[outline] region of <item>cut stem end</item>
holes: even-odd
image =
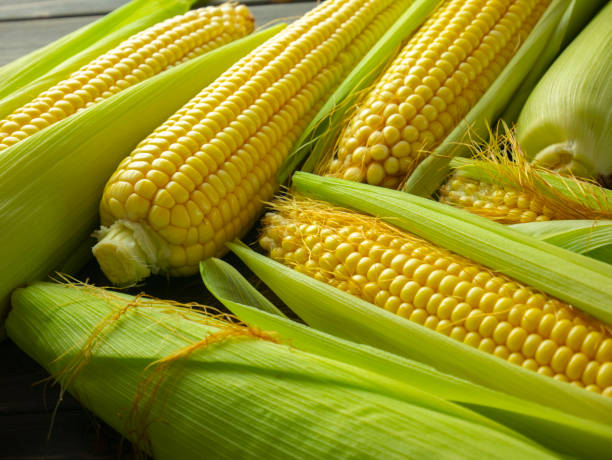
[[[155,267],[155,252],[148,249],[154,247],[143,227],[139,224],[117,221],[109,227],[103,227],[93,235],[100,241],[91,249],[105,275],[113,284],[123,286],[134,284],[158,271]]]

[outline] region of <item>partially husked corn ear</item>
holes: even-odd
[[[529,163],[512,132],[502,137],[493,136],[485,150],[476,152],[477,159],[455,158],[449,165],[455,170],[438,191],[438,201],[505,224],[513,224],[554,220],[612,220],[612,209],[611,196],[604,189],[593,183],[562,176],[558,173],[544,170]],[[501,146],[506,145],[511,153],[511,160]]]
[[[455,254],[371,217],[318,202],[300,199],[283,199],[273,205],[275,212],[266,215],[260,244],[272,258],[314,278],[343,290],[398,315],[530,370],[612,397],[612,335],[609,326],[588,316],[569,305]]]
[[[329,1],[322,4],[239,62],[203,91],[140,144],[131,155],[122,162],[107,184],[100,206],[101,221],[104,228],[98,235],[100,241],[94,248],[94,253],[107,277],[116,284],[129,284],[154,273],[168,273],[173,276],[195,274],[200,260],[226,252],[225,243],[245,233],[262,210],[262,202],[270,198],[277,186],[275,176],[290,149],[325,98],[411,2],[386,0]]]
[[[503,186],[465,177],[458,173],[454,173],[444,185],[440,188],[438,201],[443,203],[462,208],[497,221],[508,224],[534,222],[563,219],[559,213],[547,207],[543,199],[527,192],[503,187]]]
[[[379,80],[361,100],[339,141],[332,160],[319,165],[319,173],[396,189],[429,152],[436,148],[468,113],[502,71],[529,34],[551,0],[446,0],[409,40],[398,56]]]
[[[254,20],[246,6],[227,3],[220,6],[197,9],[166,20],[135,35],[72,74],[66,79],[48,89],[0,122],[0,151],[53,124],[73,114],[167,69],[249,34],[253,30]]]

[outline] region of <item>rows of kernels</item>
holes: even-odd
[[[183,15],[174,17],[137,34],[72,74],[69,78],[53,86],[0,122],[0,151],[60,120],[76,112],[99,102],[166,69],[244,36],[253,30],[253,19],[246,7],[225,4],[218,7],[209,7],[191,11]]]
[[[282,162],[324,98],[410,2],[406,0],[395,2],[383,1],[326,2],[273,40],[267,42],[224,74],[142,142],[130,156],[123,161],[107,185],[101,205],[102,222],[107,225],[116,219],[145,221],[169,244],[171,274],[189,274],[197,271],[197,261],[225,251],[224,242],[243,234],[261,210],[261,202],[270,198],[276,187],[274,178]]]
[[[607,327],[559,301],[520,284],[504,276],[499,276],[483,267],[413,236],[402,233],[371,218],[333,208],[323,219],[318,207],[309,202],[297,201],[288,206],[282,204],[276,205],[277,213],[266,215],[260,244],[271,257],[312,277],[348,292],[389,311],[525,368],[565,381],[608,396],[612,396],[612,335]]]
[[[553,220],[558,218],[554,212],[544,204],[543,200],[526,192],[519,192],[509,189],[505,189],[501,186],[471,179],[455,174],[439,189],[439,201],[446,204],[467,209],[477,214],[508,224]]]
[[[322,171],[338,177],[394,188],[411,173],[429,150],[435,148],[466,114],[498,76],[536,22],[550,1],[524,0],[481,0],[467,1],[449,0],[422,26],[359,106],[341,138],[335,159]]]

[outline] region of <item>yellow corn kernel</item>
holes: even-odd
[[[549,296],[504,276],[496,276],[486,268],[371,217],[310,200],[282,199],[273,204],[274,213],[266,214],[261,241],[262,247],[272,254],[272,248],[282,248],[285,240],[306,249],[307,236],[325,242],[324,233],[334,235],[333,244],[315,256],[310,252],[308,258],[314,262],[312,276],[329,273],[326,265],[321,263],[324,253],[335,254],[336,248],[342,247],[342,256],[370,280],[350,293],[378,306],[475,348],[544,375],[575,384],[607,395],[612,393],[612,334],[604,324]],[[303,263],[287,251],[278,260],[289,266],[296,267]],[[335,269],[328,284],[349,281],[350,277]],[[305,233],[301,228],[316,228],[315,233]]]

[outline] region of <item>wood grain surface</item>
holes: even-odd
[[[26,355],[10,340],[5,340],[0,346],[0,460],[85,460],[136,459],[133,448],[120,435],[90,413],[68,394],[64,394],[59,404],[60,396],[59,387],[48,380],[47,372]],[[9,62],[91,22],[126,2],[126,0],[42,0],[36,1],[0,0],[0,66]],[[218,303],[205,289],[199,276],[169,280],[163,277],[152,277],[142,286],[131,291],[135,294],[142,291],[159,298],[169,298],[184,302],[193,302],[220,307]],[[302,15],[317,4],[313,1],[300,1],[289,3],[273,3],[269,1],[246,0],[259,27],[280,19],[289,22]],[[100,285],[109,285],[95,262],[91,261],[76,277]],[[275,298],[235,257],[228,255],[226,259],[240,270],[269,298]],[[251,243],[255,240],[257,232],[255,228],[244,240]]]

